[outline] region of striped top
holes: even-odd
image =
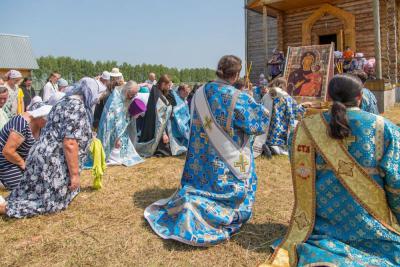
[[[3,168],[10,164],[13,165],[13,164],[7,161],[4,157],[2,152],[5,145],[11,132],[12,131],[16,132],[24,137],[24,141],[16,150],[19,155],[25,160],[27,158],[30,149],[33,145],[35,141],[28,123],[22,116],[19,115],[12,118],[3,128],[0,132],[0,168]]]

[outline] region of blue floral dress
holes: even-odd
[[[76,139],[79,146],[79,162],[81,167],[83,161],[87,154],[88,146],[92,137],[91,129],[86,110],[82,101],[79,97],[72,96],[66,97],[54,106],[48,117],[48,122],[42,132],[39,140],[31,149],[26,162],[27,167],[20,184],[19,188],[13,190],[8,199],[6,210],[7,216],[17,218],[28,217],[42,214],[51,213],[66,209],[75,196],[79,193],[79,189],[75,191],[70,191],[68,187],[70,183],[70,177],[66,159],[64,153],[63,142],[64,138]]]

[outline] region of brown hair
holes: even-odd
[[[165,74],[161,76],[158,81],[157,84],[158,88],[161,84],[166,83],[167,83],[167,84],[171,82],[171,81],[168,75],[166,74]]]
[[[363,84],[367,81],[368,77],[368,76],[364,71],[360,70],[356,70],[354,71],[350,74],[354,75],[354,76],[359,78]]]
[[[233,86],[237,89],[242,91],[245,87],[246,84],[245,83],[244,79],[239,79]]]
[[[180,86],[178,88],[178,92],[183,91],[181,90],[185,90],[185,88],[189,87],[190,90],[190,87],[186,84],[180,84]]]
[[[287,82],[285,78],[279,77],[280,78],[276,78],[270,82],[269,87],[273,88],[276,87],[277,87],[285,91],[287,91]]]
[[[363,87],[361,81],[356,77],[352,75],[346,74],[334,76],[330,82],[328,87],[328,91],[329,95],[332,99],[334,101],[331,110],[330,132],[330,136],[335,139],[343,139],[351,135],[351,129],[349,125],[349,121],[347,116],[346,109],[348,107],[357,107],[357,99],[360,95]]]
[[[242,67],[242,61],[239,57],[232,55],[226,55],[228,56],[223,56],[219,61],[216,73],[217,76],[221,79],[227,80],[232,78],[236,76],[241,71]]]

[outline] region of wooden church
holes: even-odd
[[[335,43],[335,49],[343,51],[345,47],[350,47],[353,51],[364,53],[365,58],[376,58],[376,74],[377,80],[367,85],[373,91],[378,99],[380,110],[384,111],[387,107],[393,106],[396,98],[396,89],[399,85],[400,80],[400,40],[399,36],[400,20],[400,0],[246,0],[246,61],[252,63],[251,81],[257,81],[260,74],[266,72],[268,61],[274,49],[286,52],[288,47],[293,47]]]

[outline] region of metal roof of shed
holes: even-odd
[[[29,36],[23,36],[7,34],[0,34],[0,68],[13,69],[38,69],[39,67],[33,52]]]

